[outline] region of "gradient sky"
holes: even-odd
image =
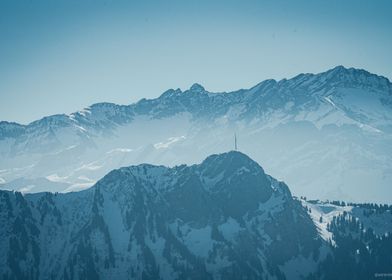
[[[209,91],[227,91],[250,87],[267,78],[279,79],[293,76],[302,72],[321,72],[338,65],[361,68],[392,79],[392,1],[360,0],[258,1],[241,0],[233,1],[172,1],[54,0],[0,0],[0,120],[28,123],[49,114],[70,113],[97,102],[105,101],[126,104],[134,102],[144,97],[151,98],[156,97],[169,88],[185,89],[195,82],[201,83]]]

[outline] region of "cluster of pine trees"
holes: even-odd
[[[317,279],[321,278],[328,279],[370,279],[377,278],[377,275],[392,275],[392,234],[389,233],[381,235],[377,235],[372,228],[365,228],[363,224],[357,219],[346,212],[334,218],[328,225],[328,229],[333,235],[333,241],[329,240],[330,253],[324,261],[320,265],[317,273],[311,275],[310,279]]]

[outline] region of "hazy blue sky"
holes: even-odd
[[[230,1],[161,1],[31,0],[27,1],[11,0],[0,0],[0,120],[16,121],[26,123],[48,114],[73,112],[96,102],[106,101],[127,104],[134,102],[143,97],[151,98],[159,95],[168,88],[187,89],[193,82],[199,82],[212,91],[225,91],[250,87],[265,79],[291,77],[301,72],[320,72],[340,64],[365,69],[392,79],[392,1],[327,0],[321,1],[250,1],[244,0]]]

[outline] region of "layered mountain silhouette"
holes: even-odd
[[[238,152],[231,152],[224,154],[210,156],[199,165],[170,167],[144,165],[125,167],[111,172],[90,189],[76,193],[62,194],[40,193],[23,196],[19,193],[1,192],[2,217],[1,244],[4,257],[0,265],[3,276],[20,278],[43,279],[61,275],[60,279],[93,279],[99,276],[104,277],[147,279],[210,279],[214,278],[233,279],[240,277],[256,278],[282,274],[278,266],[293,258],[301,256],[310,257],[320,246],[315,225],[298,202],[294,201],[286,185],[265,174],[260,166],[245,155]]]
[[[377,258],[386,257],[383,263],[368,264],[362,267],[361,275],[365,277],[391,264],[391,252],[387,250],[390,239],[386,234],[391,229],[375,226],[380,219],[386,222],[391,213],[389,207],[372,213],[373,206],[369,207],[364,217],[362,207],[354,207],[318,204],[293,198],[287,185],[266,174],[258,164],[242,153],[233,152],[210,156],[200,164],[188,166],[182,165],[171,168],[146,164],[121,168],[112,171],[87,190],[63,194],[41,193],[23,195],[18,192],[0,191],[0,251],[0,270],[2,279],[214,279],[283,279],[318,278],[335,279],[331,266],[343,256],[347,265],[342,270],[352,266],[355,270],[356,261],[367,252]],[[379,242],[385,250],[373,249],[374,242]],[[344,221],[355,221],[355,226],[346,227]],[[358,279],[354,272],[345,279]],[[342,248],[343,252],[336,252],[334,248]],[[361,255],[354,255],[361,249]],[[368,236],[366,240],[359,237]]]
[[[132,105],[119,105],[108,103],[97,103],[77,113],[49,116],[26,125],[6,122],[0,122],[0,183],[3,189],[15,189],[27,192],[42,190],[35,182],[45,179],[49,181],[45,190],[67,191],[83,189],[92,185],[112,169],[145,162],[172,166],[183,163],[192,164],[200,161],[211,153],[221,153],[233,147],[233,133],[237,132],[240,149],[262,163],[266,170],[290,184],[294,193],[315,198],[342,199],[362,201],[389,202],[392,179],[391,139],[392,125],[392,84],[388,79],[363,70],[340,66],[318,74],[302,74],[290,79],[264,81],[253,87],[232,92],[212,93],[196,83],[187,90],[173,89],[166,91],[158,98],[149,100],[143,99]]]

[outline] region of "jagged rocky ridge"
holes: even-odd
[[[384,105],[390,109],[392,105],[392,84],[387,78],[370,73],[364,70],[340,66],[319,74],[301,74],[291,79],[285,79],[278,81],[272,79],[264,81],[249,89],[242,89],[234,92],[212,93],[199,84],[192,85],[189,90],[184,91],[171,89],[163,93],[159,98],[147,100],[143,99],[132,105],[119,105],[111,103],[97,103],[81,111],[68,115],[62,114],[45,117],[26,125],[17,124],[4,121],[0,123],[0,139],[11,138],[17,138],[21,143],[36,132],[49,134],[59,129],[67,127],[84,136],[93,135],[111,128],[131,122],[139,115],[147,115],[152,118],[163,118],[186,112],[191,114],[193,118],[213,119],[225,115],[234,106],[240,104],[246,108],[238,115],[238,119],[246,119],[250,120],[256,117],[266,116],[273,110],[282,109],[282,105],[290,106],[292,111],[298,112],[306,107],[317,109],[320,105],[320,101],[330,103],[335,107],[334,98],[338,101],[342,94],[338,89],[354,89],[366,91]],[[381,121],[377,115],[371,116],[367,115],[368,112],[353,112],[351,108],[344,108],[344,103],[342,108],[348,116],[354,120],[376,128],[391,131],[391,116],[385,115],[380,112],[382,117]]]
[[[125,167],[111,172],[90,189],[84,191],[64,194],[42,193],[22,195],[18,192],[0,191],[0,248],[2,252],[0,259],[1,276],[5,279],[210,279],[252,279],[271,278],[280,279],[285,277],[284,265],[297,258],[312,264],[319,259],[322,242],[310,217],[299,201],[293,199],[287,186],[267,175],[258,164],[239,152],[231,152],[211,156],[198,165],[187,166],[183,165],[172,168],[144,164],[137,166]]]

